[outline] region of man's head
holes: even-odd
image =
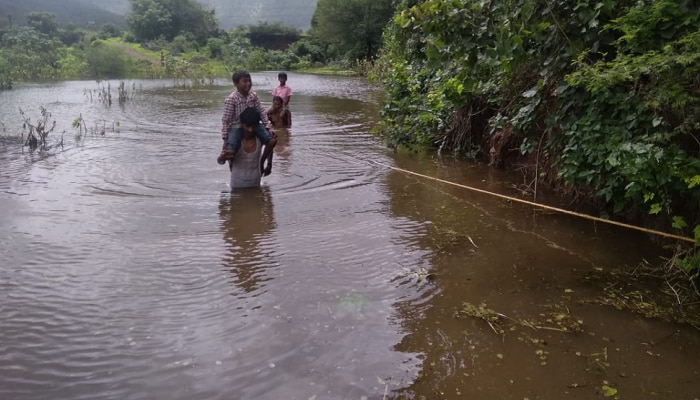
[[[232,76],[232,80],[234,84],[238,91],[245,95],[247,95],[252,87],[252,82],[250,73],[245,70],[236,70]]]
[[[254,135],[260,122],[260,113],[255,109],[251,107],[247,107],[240,115],[241,126],[243,130],[244,136],[249,136]]]
[[[287,80],[287,73],[285,72],[279,72],[278,75],[278,79],[281,85],[284,86]]]

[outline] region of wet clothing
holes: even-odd
[[[243,130],[241,127],[231,130],[227,136],[226,150],[234,150],[238,151],[240,148],[243,135]],[[268,129],[263,125],[259,123],[256,133],[257,139],[258,137],[263,144],[268,144],[272,137]]]
[[[222,119],[222,127],[221,134],[224,141],[228,142],[228,135],[229,131],[240,128],[240,115],[246,108],[251,107],[256,109],[260,114],[263,125],[267,125],[269,121],[266,114],[266,111],[263,107],[256,93],[251,90],[248,95],[244,95],[238,91],[234,91],[226,98],[224,111]]]
[[[278,86],[274,88],[272,92],[272,96],[278,96],[282,98],[285,109],[289,109],[289,104],[290,98],[292,95],[292,91],[290,87],[286,85],[284,86],[278,85]]]
[[[262,175],[260,162],[262,153],[262,144],[259,138],[255,137],[256,149],[249,153],[243,149],[237,153],[236,157],[232,160],[230,184],[231,189],[239,188],[254,187],[260,186],[261,179]]]

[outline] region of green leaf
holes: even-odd
[[[674,216],[672,219],[672,227],[676,229],[680,229],[684,228],[688,226],[683,217],[679,216]]]
[[[689,190],[690,189],[696,186],[700,185],[700,175],[694,175],[693,177],[686,179],[685,180],[688,185]]]
[[[603,395],[606,397],[610,397],[615,396],[618,392],[616,388],[607,385],[603,385],[602,388]]]
[[[659,203],[655,203],[650,206],[649,214],[658,214],[662,209],[661,204]]]
[[[547,29],[551,26],[551,23],[547,22],[542,22],[536,25],[536,27],[537,31],[541,32]]]

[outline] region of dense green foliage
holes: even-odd
[[[615,1],[583,2],[529,0],[499,1],[449,0],[401,1],[392,25],[386,29],[384,54],[377,66],[384,71],[388,94],[383,129],[392,145],[430,144],[443,150],[497,161],[510,157],[529,163],[536,177],[563,188],[575,188],[604,200],[610,213],[653,213],[681,231],[700,222],[700,83],[698,79],[700,68],[700,22],[698,1]]]
[[[394,9],[391,0],[347,0],[343,1],[327,0],[319,0],[312,21],[311,35],[317,42],[327,46],[329,53],[336,57],[353,61],[358,60],[368,60],[374,57],[377,53],[382,41],[382,31],[389,21]]]
[[[96,24],[91,22],[84,28],[74,23],[64,23],[52,12],[33,10],[26,15],[27,25],[23,26],[0,22],[0,90],[11,88],[14,81],[75,78],[93,78],[102,79],[128,76],[173,77],[178,79],[198,77],[211,81],[214,76],[228,75],[234,69],[245,68],[251,70],[304,70],[322,67],[329,71],[369,66],[357,59],[373,60],[380,45],[381,32],[392,12],[391,1],[350,0],[333,7],[327,1],[322,8],[330,12],[318,13],[319,28],[306,35],[296,28],[275,23],[250,24],[226,31],[218,29],[215,13],[196,0],[122,0],[113,2],[84,0],[72,0],[66,6],[80,12],[88,3],[116,11],[131,7],[127,16],[128,30],[115,23]],[[312,3],[308,0],[301,0],[288,3],[269,1],[259,5],[282,10],[297,5],[302,8]],[[331,36],[329,26],[334,21],[343,23],[342,29]],[[56,10],[56,4],[32,0],[30,4],[41,4]],[[204,3],[219,6],[217,0]]]
[[[71,22],[82,28],[87,28],[89,23],[99,27],[105,23],[113,23],[124,26],[124,17],[118,13],[109,10],[107,6],[95,4],[95,0],[0,0],[0,27],[5,26],[18,26],[26,24],[26,15],[33,11],[44,10],[56,15],[56,20],[61,24],[66,24]],[[111,4],[116,0],[108,0]]]
[[[286,26],[304,30],[309,28],[311,19],[316,7],[317,0],[259,0],[255,1],[227,0],[195,0],[208,9],[214,9],[219,20],[220,27],[227,30],[237,27],[252,25],[262,23],[274,24],[278,23]],[[17,25],[24,24],[24,16],[29,12],[35,10],[46,10],[57,15],[60,24],[72,22],[85,29],[91,20],[98,27],[105,23],[112,22],[124,27],[124,16],[130,12],[130,0],[0,0],[0,27],[3,19],[10,15]]]
[[[227,30],[238,27],[261,24],[278,24],[304,30],[309,28],[312,16],[316,8],[317,0],[261,0],[253,1],[211,0],[201,0],[206,6],[215,9],[220,23],[221,27]]]
[[[39,32],[49,36],[52,36],[56,34],[58,30],[58,23],[56,19],[56,15],[45,11],[32,11],[26,15],[27,23],[28,26]]]
[[[11,89],[14,82],[74,78],[89,78],[104,79],[131,76],[172,77],[178,80],[205,80],[211,82],[215,76],[229,75],[232,70],[243,68],[254,70],[270,69],[281,70],[303,69],[331,61],[325,47],[296,29],[278,24],[265,23],[237,28],[227,32],[218,30],[213,12],[204,10],[200,5],[189,0],[132,0],[133,5],[140,9],[129,16],[132,30],[123,31],[117,24],[107,23],[89,30],[82,29],[72,22],[61,26],[54,14],[44,11],[33,11],[27,15],[27,26],[0,26],[0,90]]]
[[[11,88],[13,82],[77,78],[91,78],[98,79],[123,77],[134,74],[138,68],[139,62],[125,56],[122,52],[116,51],[99,39],[110,35],[107,30],[88,34],[69,25],[66,29],[58,28],[51,37],[27,26],[9,29],[0,31],[0,82],[3,89]]]
[[[137,41],[144,41],[156,39],[162,37],[169,42],[179,35],[189,36],[193,40],[202,43],[215,34],[218,29],[218,23],[213,10],[207,10],[199,3],[193,0],[130,0],[131,11],[126,18],[128,24]]]
[[[302,37],[301,32],[297,29],[285,26],[278,23],[274,24],[262,23],[263,24],[249,26],[247,35],[253,45],[259,47],[278,50],[285,49],[292,43],[296,42]]]
[[[3,32],[1,40],[2,45],[0,55],[4,69],[0,69],[0,75],[11,82],[16,81],[34,80],[43,77],[60,78],[58,63],[63,46],[59,39],[50,37],[29,27],[20,27]]]
[[[309,57],[295,52],[293,47],[287,46],[289,41],[295,37],[299,37],[299,32],[292,28],[286,28],[273,24],[260,24],[258,25],[233,29],[227,32],[219,38],[209,40],[205,52],[223,62],[229,71],[242,68],[251,70],[276,69],[286,70],[297,69],[308,64]],[[300,39],[294,43],[305,42],[305,39]],[[280,38],[275,41],[271,38]]]

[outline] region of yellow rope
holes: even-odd
[[[393,170],[435,181],[455,186],[480,193],[498,197],[506,200],[513,201],[557,212],[595,221],[618,226],[651,234],[693,243],[695,243],[695,239],[678,235],[668,233],[619,222],[592,216],[546,205],[525,200],[500,194],[449,181],[434,177],[395,167],[374,161],[374,163]]]

